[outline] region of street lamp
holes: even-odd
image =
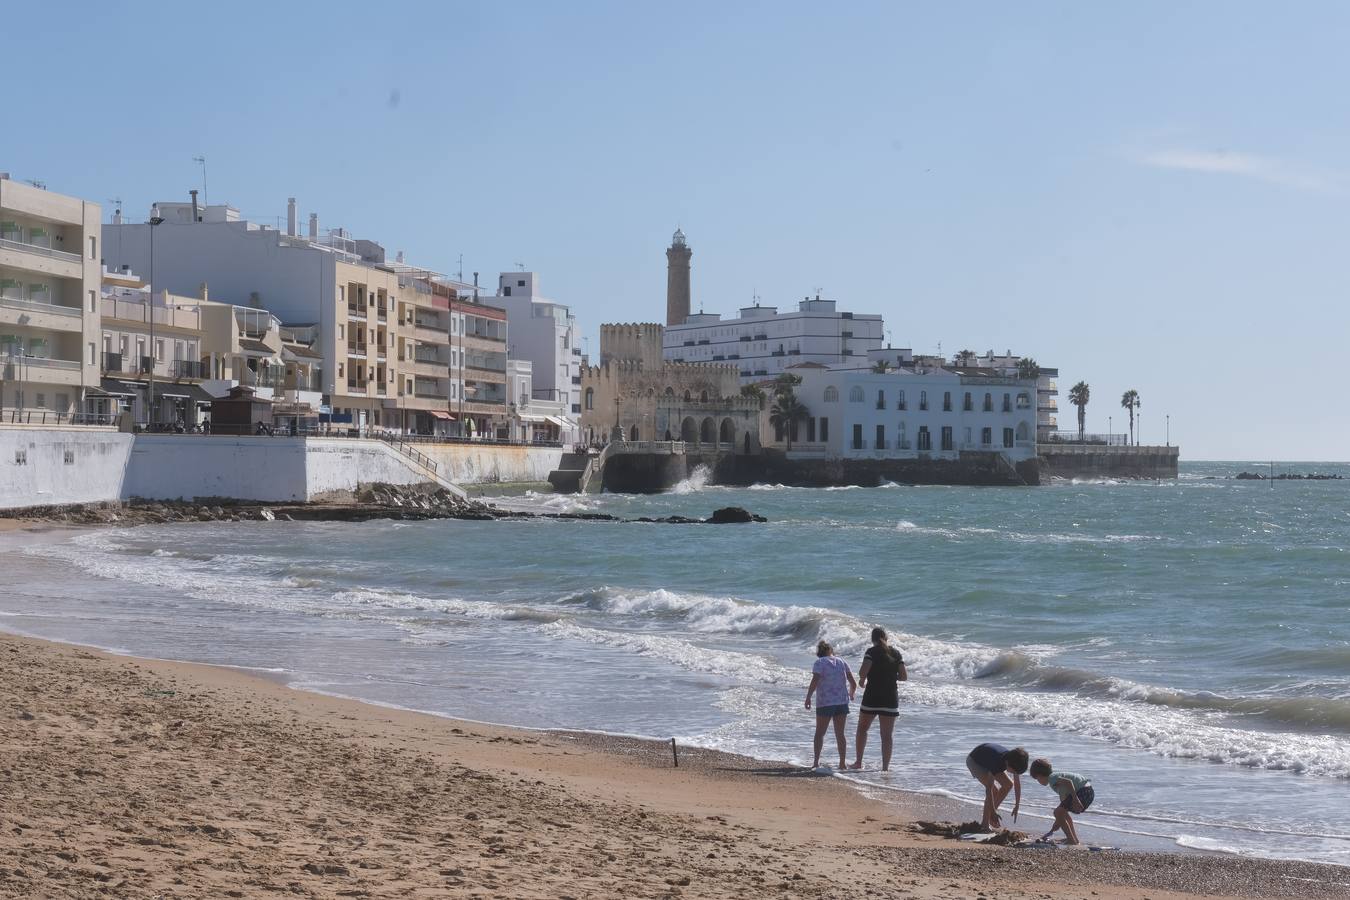
[[[157,418],[154,393],[155,383],[155,361],[156,363],[154,324],[154,240],[155,228],[164,222],[157,203],[152,205],[149,221],[150,229],[150,259],[148,316],[149,322],[149,351],[150,357],[148,387],[148,422],[152,430]]]

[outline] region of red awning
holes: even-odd
[[[457,420],[455,416],[446,412],[437,410],[431,410],[430,413],[433,417],[444,420],[453,421]]]

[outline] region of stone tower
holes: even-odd
[[[682,325],[691,312],[690,267],[691,249],[687,246],[685,236],[681,230],[677,229],[673,236],[672,243],[666,252],[668,260],[667,325]]]

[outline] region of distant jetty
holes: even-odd
[[[1313,481],[1334,480],[1343,480],[1343,476],[1339,474],[1326,474],[1310,473],[1306,474],[1294,473],[1281,473],[1274,475],[1243,471],[1234,477],[1238,480],[1246,480],[1263,481],[1272,480],[1276,481],[1295,480],[1309,480]]]

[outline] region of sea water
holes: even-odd
[[[1250,482],[1230,477],[1253,464],[1187,464],[1178,480],[1061,482],[1036,489],[886,486],[870,489],[720,488],[700,476],[661,496],[503,497],[502,504],[538,511],[598,511],[624,516],[701,515],[737,504],[769,518],[764,525],[706,526],[543,520],[328,523],[210,523],[88,531],[34,544],[5,544],[0,628],[138,654],[273,670],[298,687],[484,721],[652,735],[768,758],[809,763],[812,716],[802,705],[816,641],[827,638],[856,671],[874,623],[890,629],[908,664],[892,772],[880,773],[875,730],[859,782],[872,791],[915,790],[976,801],[980,790],[961,763],[974,744],[993,739],[1092,778],[1098,801],[1082,821],[1092,839],[1110,843],[1134,832],[1201,849],[1350,863],[1350,481]],[[1023,820],[1031,830],[1044,826],[1053,795],[1027,777]],[[1350,467],[1306,464],[1289,470],[1350,473]]]

